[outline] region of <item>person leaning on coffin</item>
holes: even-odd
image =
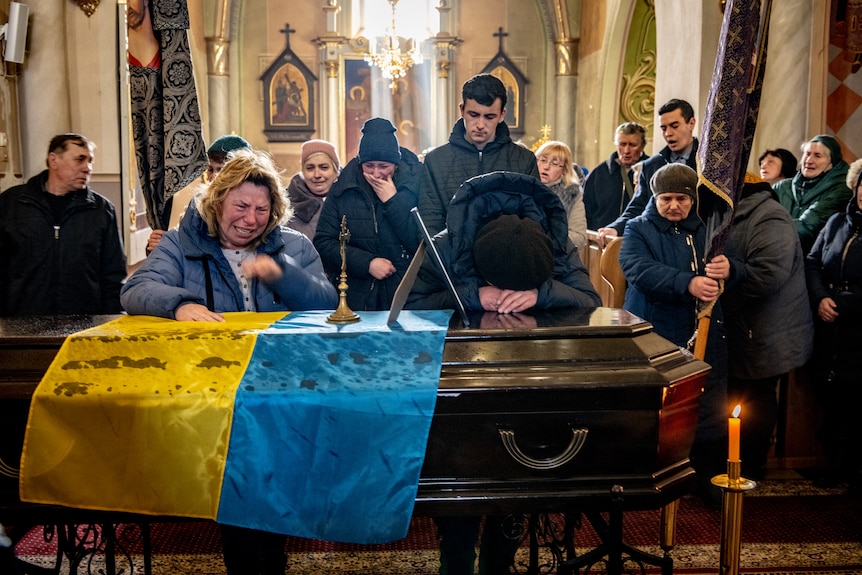
[[[261,151],[241,149],[231,153],[224,167],[204,194],[197,196],[181,222],[179,229],[166,232],[154,251],[129,279],[121,291],[121,303],[128,314],[157,316],[184,321],[223,321],[222,312],[334,309],[338,299],[337,293],[325,276],[319,255],[307,237],[282,225],[293,214],[278,172],[269,154]]]
[[[559,307],[594,307],[602,304],[590,281],[588,274],[569,238],[566,211],[558,197],[535,177],[513,172],[494,172],[470,178],[461,186],[449,207],[446,229],[437,235],[434,241],[466,309],[510,313]],[[454,308],[455,302],[430,256],[423,265],[415,285],[408,298],[407,308],[441,309]]]
[[[554,308],[601,306],[601,300],[590,282],[588,274],[568,236],[567,212],[559,198],[535,177],[514,172],[494,172],[470,178],[460,187],[448,208],[446,228],[435,237],[434,242],[466,310],[486,310],[480,325],[486,328],[512,329],[536,326],[533,318],[524,311]],[[474,572],[475,548],[481,516],[435,517],[440,541],[441,571],[451,575],[469,575]],[[520,539],[509,534],[511,516],[486,517],[482,537],[480,564],[483,573],[507,573]],[[443,276],[430,257],[426,257],[406,306],[413,309],[451,309],[456,305]],[[498,315],[497,321],[488,316],[489,312]]]

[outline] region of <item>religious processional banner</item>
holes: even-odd
[[[386,324],[387,312],[363,312],[361,322],[338,326],[325,322],[328,312],[226,313],[226,323],[190,323],[143,316],[126,316],[68,337],[33,396],[21,462],[20,495],[23,501],[102,510],[210,519],[221,523],[316,539],[360,543],[381,543],[403,538],[408,530],[435,405],[449,311],[404,311],[394,324]]]

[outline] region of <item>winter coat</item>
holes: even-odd
[[[309,189],[306,182],[302,175],[297,173],[292,178],[288,186],[287,191],[294,214],[293,218],[287,222],[287,226],[302,233],[313,240],[318,220],[326,197],[313,194]]]
[[[387,310],[418,245],[418,241],[414,217],[409,211],[416,206],[422,165],[414,153],[401,147],[402,158],[392,179],[398,192],[385,203],[381,202],[363,175],[358,156],[348,163],[331,189],[320,215],[313,243],[319,252],[330,280],[337,286],[341,272],[340,231],[342,217],[346,215],[346,223],[350,236],[345,252],[347,280],[347,303],[352,311]],[[370,262],[375,258],[386,258],[396,267],[396,273],[379,281],[369,273]]]
[[[827,221],[806,258],[806,276],[811,304],[816,311],[822,299],[830,296],[837,304],[838,318],[833,322],[824,322],[816,315],[816,367],[821,377],[835,381],[858,381],[858,343],[862,334],[862,242],[859,235],[862,230],[862,212],[853,198],[844,212],[835,214]]]
[[[608,226],[617,230],[619,235],[624,235],[626,222],[643,213],[648,203],[654,203],[650,180],[657,170],[671,162],[673,152],[666,145],[659,153],[649,158],[642,163],[637,186],[634,196],[621,215]],[[697,171],[696,157],[700,141],[694,137],[692,149],[685,164]]]
[[[71,198],[62,215],[59,224],[55,223],[45,186],[49,174],[46,170],[27,181],[0,194],[0,316],[18,316],[76,314],[109,314],[121,312],[119,293],[127,272],[125,255],[114,206],[109,200],[89,188],[70,192]]]
[[[618,161],[618,154],[615,150],[609,159],[595,167],[587,176],[583,188],[583,196],[588,230],[596,230],[607,226],[622,214],[630,199],[626,191],[623,180],[623,171]],[[634,167],[627,173],[634,192],[634,176],[636,171]],[[642,162],[650,157],[643,153],[638,161]]]
[[[218,313],[245,311],[243,293],[235,274],[223,253],[218,238],[209,236],[207,226],[194,204],[190,205],[179,229],[167,231],[155,249],[136,272],[129,279],[121,292],[121,302],[126,311],[133,315],[149,315],[173,319],[177,308],[184,303],[195,303],[207,306]],[[254,309],[259,312],[335,309],[338,301],[337,293],[326,277],[318,255],[309,239],[297,231],[280,226],[266,236],[256,250],[256,254],[264,254],[273,258],[284,274],[272,284],[255,279],[251,282],[251,294],[254,300]],[[212,291],[212,302],[208,302],[208,291]],[[207,289],[208,277],[212,290]]]
[[[553,277],[539,288],[538,299],[535,309],[544,309],[564,307],[595,307],[601,305],[601,300],[591,283],[587,272],[574,249],[569,249],[566,213],[558,197],[535,177],[512,172],[494,172],[469,179],[459,190],[449,207],[446,230],[436,236],[434,242],[451,276],[456,289],[467,310],[482,310],[478,288],[486,284],[475,269],[472,246],[475,236],[484,224],[502,214],[515,214],[533,219],[540,224],[552,240],[554,255]],[[408,309],[454,309],[455,303],[447,289],[445,281],[431,258],[427,256],[416,283],[408,298]]]
[[[567,186],[561,181],[548,187],[561,201],[567,213],[568,229],[568,236],[578,250],[587,244],[586,230],[587,230],[585,213],[582,190],[580,183],[576,181]]]
[[[698,325],[698,306],[696,298],[688,292],[689,283],[697,275],[704,275],[704,261],[706,228],[698,217],[694,205],[686,219],[676,223],[666,219],[659,214],[655,202],[649,202],[643,214],[628,221],[620,251],[619,260],[628,285],[623,308],[652,323],[655,332],[679,346],[686,348]],[[698,423],[695,438],[695,442],[707,442],[719,440],[726,436],[727,398],[727,342],[720,298],[712,308],[704,360],[711,366],[704,392],[699,399]],[[731,289],[744,278],[744,268],[728,251],[727,256],[731,261],[730,276],[725,282],[725,290]]]
[[[787,209],[794,221],[801,241],[803,252],[807,254],[825,223],[834,213],[842,212],[854,193],[846,186],[846,178],[849,167],[846,162],[842,161],[823,174],[811,179],[805,178],[800,171],[792,178],[782,180],[775,184],[774,189],[782,206]]]
[[[728,338],[729,372],[732,377],[743,379],[765,379],[786,373],[805,364],[811,356],[813,345],[813,324],[805,280],[805,263],[795,226],[787,211],[774,199],[771,192],[763,190],[744,196],[736,203],[730,233],[733,250],[746,268],[745,280],[721,296]]]
[[[497,125],[495,138],[480,151],[466,139],[466,131],[463,119],[459,119],[455,124],[449,137],[448,143],[432,150],[425,156],[421,190],[418,207],[421,215],[429,232],[432,236],[446,227],[446,216],[449,203],[461,185],[471,177],[496,171],[507,171],[527,174],[536,178],[540,178],[535,154],[528,149],[513,142],[506,124],[502,122]]]

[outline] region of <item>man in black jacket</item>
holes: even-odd
[[[47,159],[48,169],[30,179],[27,183],[10,189],[0,195],[0,316],[21,316],[67,314],[105,314],[122,312],[118,295],[127,272],[125,254],[119,232],[115,209],[109,200],[89,188],[95,145],[82,135],[68,133],[55,136],[50,142]]]
[[[425,157],[418,207],[428,230],[432,236],[446,227],[446,215],[449,203],[462,183],[471,177],[496,171],[518,172],[540,178],[535,155],[528,149],[512,141],[504,118],[506,114],[507,94],[505,85],[497,78],[489,74],[478,74],[466,82],[462,88],[462,101],[459,105],[461,117],[454,126],[447,143],[432,150]]]
[[[699,140],[694,136],[695,120],[693,107],[687,101],[679,99],[671,99],[659,108],[660,128],[667,145],[657,154],[644,161],[638,180],[638,186],[633,197],[622,214],[608,226],[597,230],[599,244],[604,245],[605,238],[623,235],[626,222],[642,213],[653,196],[649,183],[651,178],[659,168],[670,163],[683,163],[697,171],[696,158]]]
[[[597,230],[608,225],[621,215],[634,195],[636,164],[650,158],[643,151],[646,144],[646,132],[643,126],[635,122],[625,122],[616,128],[614,136],[615,150],[607,160],[598,165],[588,174],[583,187],[583,198],[587,221],[587,229]]]

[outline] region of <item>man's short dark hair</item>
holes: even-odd
[[[490,74],[484,73],[474,76],[464,83],[462,90],[462,104],[471,99],[484,106],[492,106],[496,99],[500,99],[502,104],[501,109],[505,109],[507,104],[507,93],[506,88],[502,81]]]
[[[678,109],[681,113],[685,122],[689,122],[694,116],[694,110],[690,103],[684,100],[678,99],[671,99],[661,106],[658,111],[660,116]]]
[[[65,133],[54,136],[50,141],[48,153],[64,153],[68,148],[69,143],[84,147],[89,147],[92,151],[95,147],[95,144],[87,139],[85,136],[75,133]]]

